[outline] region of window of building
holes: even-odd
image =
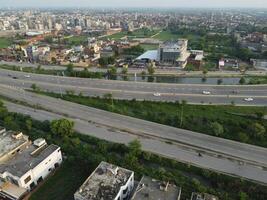
[[[31,180],[31,176],[28,176],[24,181],[25,185],[26,184]]]

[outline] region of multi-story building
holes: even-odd
[[[162,182],[151,178],[146,176],[144,176],[139,183],[134,194],[133,195],[131,200],[148,200],[152,199],[165,200],[180,200],[181,192],[181,188],[169,183],[170,182]]]
[[[159,52],[159,58],[161,63],[166,63],[183,67],[185,67],[186,63],[187,63],[187,59],[190,55],[191,54],[187,51],[188,41],[187,39],[180,39],[176,41],[167,41],[161,44],[160,43]]]
[[[52,170],[56,168],[61,164],[62,160],[62,156],[61,151],[59,146],[53,145],[48,145],[45,140],[41,138],[36,140],[32,143],[27,136],[20,132],[9,131],[5,131],[5,129],[0,129],[0,184],[0,197],[10,199],[19,199],[20,195],[24,195],[25,190],[30,190],[36,186],[40,182],[51,173]],[[10,191],[10,188],[16,188],[11,191],[19,191],[22,193],[14,193],[12,198],[11,197],[7,198],[6,191]]]
[[[134,187],[134,172],[114,165],[102,161],[99,165],[78,190],[74,195],[74,200],[128,200],[131,193]]]

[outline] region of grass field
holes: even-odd
[[[85,36],[74,36],[69,38],[68,37],[67,42],[72,45],[77,45],[82,44],[87,41],[87,38],[89,37]]]
[[[6,48],[12,44],[12,42],[10,38],[8,38],[0,37],[0,50],[2,48]]]
[[[155,36],[154,39],[158,39],[164,41],[168,40],[172,40],[172,39],[174,40],[182,37],[180,36],[182,35],[176,34],[172,34],[171,32],[167,31],[162,31],[162,32]]]
[[[84,171],[80,169],[82,169],[78,164],[73,162],[65,161],[63,164],[54,175],[48,178],[43,186],[38,189],[38,192],[33,193],[33,194],[30,199],[31,200],[73,200],[73,196],[75,192],[82,184],[86,178],[87,178],[90,171],[88,166],[88,171]]]
[[[142,29],[138,29],[134,31],[129,33],[130,32],[121,32],[113,34],[109,36],[104,37],[101,39],[107,39],[118,40],[122,38],[123,37],[127,36],[131,39],[136,38],[145,38],[150,37],[157,33],[159,31],[158,29],[154,30]]]
[[[140,45],[145,51],[150,50],[154,50],[158,49],[159,45],[155,44],[156,45],[152,44],[142,44]]]

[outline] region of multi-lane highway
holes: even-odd
[[[50,120],[65,117],[75,121],[75,129],[79,132],[114,142],[127,143],[135,138],[139,138],[145,150],[184,162],[225,173],[243,177],[252,180],[267,184],[267,156],[265,148],[258,147],[251,145],[245,144],[188,131],[129,117],[116,114],[57,99],[45,96],[34,94],[5,86],[0,86],[0,95],[4,96],[24,102],[32,106],[39,105],[43,110],[35,109],[7,102],[4,103],[10,111],[18,112],[30,115],[39,120]],[[198,156],[201,151],[202,157]]]
[[[101,96],[107,93],[112,93],[114,98],[125,99],[149,100],[158,101],[177,101],[186,100],[190,103],[201,104],[229,104],[233,103],[240,105],[248,105],[267,106],[267,85],[249,85],[245,86],[229,85],[200,85],[192,84],[194,85],[175,84],[153,83],[147,83],[120,81],[105,80],[87,79],[67,77],[63,77],[37,74],[29,74],[21,72],[0,69],[0,83],[6,85],[24,88],[30,88],[32,84],[35,84],[43,90],[58,92],[64,92],[68,90],[73,90],[77,94],[81,92],[85,95],[92,96]],[[252,97],[253,101],[248,102],[248,101],[243,100],[248,97]],[[211,93],[210,95],[204,95],[202,91],[207,91]],[[155,96],[154,93],[160,93],[160,96]]]

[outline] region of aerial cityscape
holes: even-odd
[[[131,0],[100,0],[96,1],[76,0],[24,0],[0,1],[0,200],[267,200],[267,2],[263,0],[217,0],[189,0],[185,2],[180,0],[151,1]]]

